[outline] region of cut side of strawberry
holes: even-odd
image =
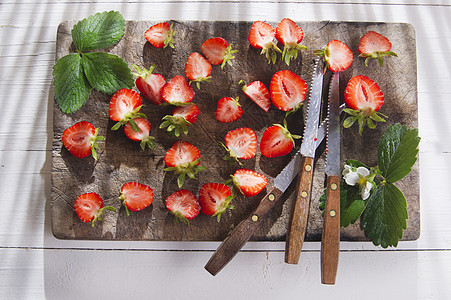
[[[163,101],[161,94],[163,86],[167,83],[163,75],[159,74],[152,73],[156,65],[152,65],[149,70],[145,69],[143,70],[136,65],[133,66],[137,73],[133,74],[138,77],[135,82],[137,89],[140,91],[141,95],[151,103],[156,105],[160,105]]]
[[[109,115],[110,119],[118,122],[110,130],[118,130],[121,126],[126,124],[130,122],[130,123],[134,131],[140,131],[133,119],[141,117],[146,118],[146,117],[143,113],[139,113],[142,107],[142,99],[138,93],[130,89],[123,88],[114,93],[110,101],[109,110]]]
[[[298,55],[298,50],[308,50],[307,46],[299,45],[302,40],[304,35],[302,28],[297,25],[294,21],[288,18],[283,18],[280,22],[276,28],[276,32],[275,36],[278,41],[283,45],[284,45],[284,49],[282,53],[282,58],[287,65],[289,66],[291,59],[295,60]]]
[[[295,144],[294,139],[298,139],[302,137],[290,133],[287,128],[286,120],[284,126],[278,124],[268,127],[264,132],[260,144],[260,150],[262,155],[268,158],[271,158],[283,156],[289,154],[292,150]]]
[[[239,51],[237,50],[232,50],[232,44],[229,44],[224,38],[220,37],[214,37],[209,39],[208,39],[202,43],[201,48],[202,53],[203,53],[209,62],[213,65],[217,65],[221,64],[221,68],[222,70],[226,63],[232,66],[231,60],[235,58],[233,54]]]
[[[98,130],[90,123],[86,121],[82,121],[75,124],[68,128],[63,132],[62,139],[63,144],[68,151],[73,155],[79,158],[83,158],[88,156],[92,154],[93,158],[97,160],[97,154],[96,150],[100,148],[99,147],[96,141],[101,141],[106,138],[102,136],[98,136]]]
[[[391,51],[392,45],[388,38],[374,31],[370,31],[361,37],[359,44],[359,57],[365,58],[365,66],[369,66],[368,65],[369,60],[373,59],[377,59],[381,68],[383,65],[383,61],[385,56],[397,56],[397,54]]]
[[[173,28],[173,22],[170,26],[168,22],[162,22],[152,26],[146,31],[144,35],[146,40],[156,48],[165,48],[168,46],[174,49],[174,36],[176,32]]]
[[[207,183],[203,185],[199,191],[199,201],[201,208],[202,213],[206,215],[213,216],[217,216],[218,223],[222,214],[228,209],[232,209],[236,208],[231,204],[232,199],[234,198],[230,189],[227,185],[219,183]]]
[[[174,136],[179,137],[181,133],[188,135],[188,127],[195,123],[199,115],[199,110],[198,106],[194,104],[191,104],[186,106],[179,106],[173,109],[172,115],[167,115],[162,118],[162,122],[160,125],[160,129],[167,128],[167,132],[170,136]]]
[[[153,189],[146,185],[142,184],[138,182],[128,182],[122,185],[121,192],[119,198],[124,206],[126,207],[126,215],[129,216],[131,211],[137,212],[151,205],[154,199],[154,194]]]
[[[238,169],[232,176],[232,180],[235,187],[243,194],[247,197],[252,197],[260,193],[266,186],[268,182],[267,178],[263,175],[255,171],[248,169]]]
[[[77,215],[82,222],[87,223],[92,221],[92,227],[94,227],[96,222],[103,220],[102,215],[105,210],[116,211],[115,207],[109,206],[104,206],[104,203],[101,197],[96,193],[90,192],[92,193],[86,193],[81,195],[77,197],[74,203],[74,209]]]
[[[181,188],[185,182],[186,176],[193,179],[196,179],[195,175],[199,172],[208,169],[205,167],[200,165],[201,156],[198,148],[188,142],[184,141],[176,141],[172,146],[166,153],[164,159],[165,163],[168,167],[163,170],[166,171],[174,171],[174,173],[179,175],[177,181],[179,188]]]
[[[251,46],[257,49],[262,49],[261,54],[265,54],[266,58],[268,59],[268,63],[275,63],[277,59],[277,52],[283,53],[275,44],[274,41],[276,31],[273,26],[261,21],[257,21],[252,24],[248,37],[248,40]]]
[[[139,141],[142,150],[145,150],[147,146],[151,149],[155,149],[154,137],[150,136],[151,123],[145,118],[138,118],[134,120],[140,131],[135,131],[132,127],[130,123],[127,123],[124,127],[124,132],[126,136],[130,139],[134,141]]]
[[[325,62],[327,67],[333,72],[341,72],[347,69],[351,66],[354,57],[352,52],[346,44],[341,41],[337,40],[332,40],[326,45],[325,49],[315,50],[314,53],[316,55],[322,57]]]
[[[242,88],[244,94],[248,97],[262,109],[266,112],[270,109],[271,103],[270,95],[268,90],[264,84],[260,81],[254,81],[246,85],[247,84],[243,81],[245,80],[240,80],[239,84],[244,84]]]
[[[177,106],[182,106],[186,105],[194,99],[195,93],[193,89],[189,84],[189,81],[185,77],[180,75],[176,75],[163,87],[162,92],[162,97],[164,101],[170,104]]]
[[[237,159],[250,159],[254,157],[256,153],[257,147],[257,137],[254,131],[251,128],[243,127],[229,131],[225,137],[225,146],[223,143],[222,145],[227,151],[228,153],[224,159],[227,160],[232,159],[236,161],[241,165],[241,162]]]
[[[211,64],[200,54],[197,52],[193,52],[188,56],[185,66],[185,75],[191,82],[195,82],[198,89],[200,89],[200,82],[209,82],[211,78],[210,76],[212,68]]]
[[[362,134],[366,123],[370,129],[374,129],[376,125],[373,122],[385,122],[386,115],[378,112],[384,102],[384,96],[380,88],[377,83],[366,76],[362,75],[359,75],[354,77],[349,81],[345,90],[345,102],[347,107],[344,111],[351,115],[344,120],[343,126],[347,128],[351,127],[358,120],[360,136]]]
[[[218,101],[217,105],[216,114],[216,118],[219,122],[224,123],[229,123],[237,120],[241,117],[243,113],[243,108],[242,110],[241,106],[238,101],[239,101],[239,96],[234,99],[230,97],[223,97]]]
[[[292,72],[288,70],[283,70],[275,73],[271,79],[270,88],[271,101],[277,108],[283,111],[289,111],[294,112],[298,110],[302,105],[305,99],[307,91],[307,83],[299,76]]]
[[[186,189],[182,189],[173,193],[167,197],[165,201],[165,205],[170,212],[175,216],[175,223],[179,220],[189,225],[189,221],[193,219],[198,216],[201,210],[201,207],[197,198],[193,193]]]

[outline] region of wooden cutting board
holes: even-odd
[[[52,153],[52,226],[55,237],[62,239],[106,240],[211,241],[222,241],[233,228],[255,208],[265,193],[250,198],[238,197],[232,201],[236,208],[222,215],[220,224],[215,218],[201,214],[188,225],[182,223],[174,224],[174,218],[164,206],[164,199],[177,189],[176,177],[172,173],[164,172],[164,154],[176,140],[186,140],[199,148],[202,156],[202,164],[209,169],[200,173],[197,180],[188,180],[183,187],[196,194],[205,182],[225,182],[238,167],[221,160],[226,152],[218,144],[229,130],[241,127],[250,127],[255,130],[259,142],[266,127],[283,121],[284,113],[272,106],[269,112],[265,113],[243,94],[238,82],[260,80],[268,87],[273,74],[282,69],[290,69],[310,84],[313,68],[313,50],[321,48],[331,39],[339,39],[351,47],[355,57],[353,65],[340,75],[342,97],[347,82],[355,75],[363,74],[376,81],[382,89],[386,100],[381,112],[389,116],[387,123],[379,124],[375,130],[365,130],[363,137],[359,136],[357,127],[342,130],[342,164],[347,159],[358,159],[370,166],[377,165],[377,146],[380,137],[388,125],[398,122],[411,128],[418,128],[417,88],[415,31],[411,25],[398,23],[298,22],[305,34],[302,44],[310,48],[288,67],[278,58],[276,65],[269,64],[259,50],[250,47],[247,38],[252,22],[173,22],[176,32],[175,49],[156,49],[144,40],[144,32],[157,21],[126,21],[126,33],[117,45],[103,50],[121,56],[130,66],[134,64],[148,68],[155,63],[156,71],[169,79],[176,75],[183,75],[185,62],[189,54],[200,49],[202,42],[211,37],[220,36],[229,41],[238,52],[232,66],[213,67],[211,83],[203,83],[200,90],[195,89],[196,95],[194,101],[200,108],[199,120],[189,129],[189,135],[178,138],[171,137],[158,128],[164,115],[170,114],[172,108],[146,104],[143,109],[152,124],[151,135],[156,136],[157,146],[155,150],[142,151],[137,143],[127,139],[122,130],[112,131],[113,122],[109,120],[108,111],[110,96],[94,91],[85,105],[78,111],[70,115],[62,114],[54,101],[54,135]],[[82,120],[90,121],[107,140],[100,144],[99,158],[96,162],[91,157],[82,159],[75,158],[62,146],[61,135],[66,128]],[[253,236],[251,240],[276,241],[285,240],[289,214],[294,196],[295,184],[292,184]],[[387,58],[382,68],[373,60],[367,68],[362,58],[357,58],[359,38],[370,29],[388,36],[398,57]],[[411,174],[396,184],[406,195],[409,215],[403,240],[416,240],[420,233],[419,188],[419,166],[416,162]],[[80,221],[73,210],[74,201],[79,194],[96,191],[107,205],[115,206],[117,212],[105,212],[104,221],[96,224],[95,228]],[[128,217],[118,198],[122,184],[129,181],[138,181],[154,188],[155,200],[151,206]],[[315,168],[313,193],[306,236],[306,240],[317,241],[321,239],[322,219],[318,204],[324,185],[324,171],[325,157],[322,146]],[[273,179],[293,157],[295,150],[285,157],[269,159],[262,156],[259,150],[254,158],[243,162],[244,166],[264,174],[269,179],[268,190],[272,185]],[[243,116],[237,121],[227,124],[218,123],[215,118],[216,101],[225,96],[239,97],[244,110]],[[75,51],[70,32],[75,21],[66,21],[58,26],[56,59]],[[341,230],[341,240],[367,240],[358,223]],[[288,125],[293,134],[303,134],[303,110],[288,117]],[[327,86],[331,75],[329,70],[324,81]],[[301,145],[298,140],[296,150]]]

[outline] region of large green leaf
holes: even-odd
[[[119,12],[113,11],[98,13],[92,15],[87,18],[80,21],[74,26],[71,32],[74,43],[77,49],[82,52],[108,47],[116,44],[122,37],[125,31],[125,21],[123,17]]]
[[[91,87],[89,83],[86,79],[83,72],[81,58],[79,54],[68,54],[57,61],[53,68],[52,76],[53,75],[54,94],[59,108],[65,113],[72,113],[79,109],[87,100],[91,91]]]
[[[401,126],[399,123],[387,128],[387,129],[381,138],[378,149],[378,165],[383,177],[389,182],[393,183],[401,179],[409,173],[412,167],[417,160],[418,146],[420,140],[417,129],[408,129],[407,126]]]
[[[119,57],[114,54],[93,52],[91,53],[82,53],[82,59],[83,67],[87,78],[92,87],[101,92],[112,94],[122,88],[131,88],[134,84],[134,79],[130,69],[127,64]]]
[[[386,183],[379,186],[370,197],[367,205],[362,217],[362,227],[367,237],[370,238],[374,245],[380,245],[384,248],[391,246],[397,246],[398,240],[402,238],[403,230],[406,229],[406,220],[408,217],[406,200],[402,192],[397,187],[390,183]]]

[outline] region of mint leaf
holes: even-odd
[[[86,18],[80,21],[74,26],[71,32],[73,41],[77,49],[82,52],[103,48],[115,45],[122,37],[125,31],[125,21],[123,17],[119,12],[111,11],[107,12],[97,13]]]
[[[367,205],[362,217],[362,227],[367,237],[370,238],[374,245],[380,245],[384,248],[391,246],[397,246],[398,240],[402,238],[403,230],[406,229],[406,220],[408,217],[406,200],[402,192],[397,187],[390,183],[386,183],[379,186],[370,197]]]
[[[82,62],[85,74],[92,87],[101,92],[112,94],[122,88],[132,88],[134,84],[134,79],[130,69],[127,64],[119,57],[115,55],[107,53],[91,52],[93,53],[82,53]]]
[[[87,100],[91,91],[91,87],[84,75],[82,67],[82,60],[79,54],[68,54],[57,61],[54,66],[52,71],[55,98],[60,109],[65,113],[72,113],[79,109]]]
[[[398,123],[387,128],[380,140],[378,148],[378,165],[383,177],[389,182],[393,183],[401,179],[409,173],[412,167],[417,160],[418,146],[420,140],[417,129],[408,129],[407,126],[402,126]]]

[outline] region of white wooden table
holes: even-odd
[[[449,191],[451,175],[451,88],[451,0],[377,0],[279,1],[145,1],[141,2],[117,1],[63,1],[2,0],[0,4],[0,189],[0,299],[92,299],[100,297],[111,299],[296,299],[320,299],[331,296],[341,299],[451,299],[451,199]],[[249,242],[229,265],[214,278],[203,267],[219,244],[215,242],[114,242],[57,240],[52,236],[50,212],[52,121],[52,104],[51,73],[55,58],[56,30],[59,23],[66,20],[77,20],[104,10],[118,10],[129,20],[259,20],[278,21],[284,17],[308,21],[324,20],[355,21],[406,22],[415,26],[417,37],[419,128],[421,139],[419,157],[420,167],[421,237],[418,241],[400,243],[397,248],[384,250],[369,243],[342,242],[336,286],[325,286],[320,283],[320,246],[317,242],[304,244],[301,264],[294,266],[283,263],[284,243]]]

